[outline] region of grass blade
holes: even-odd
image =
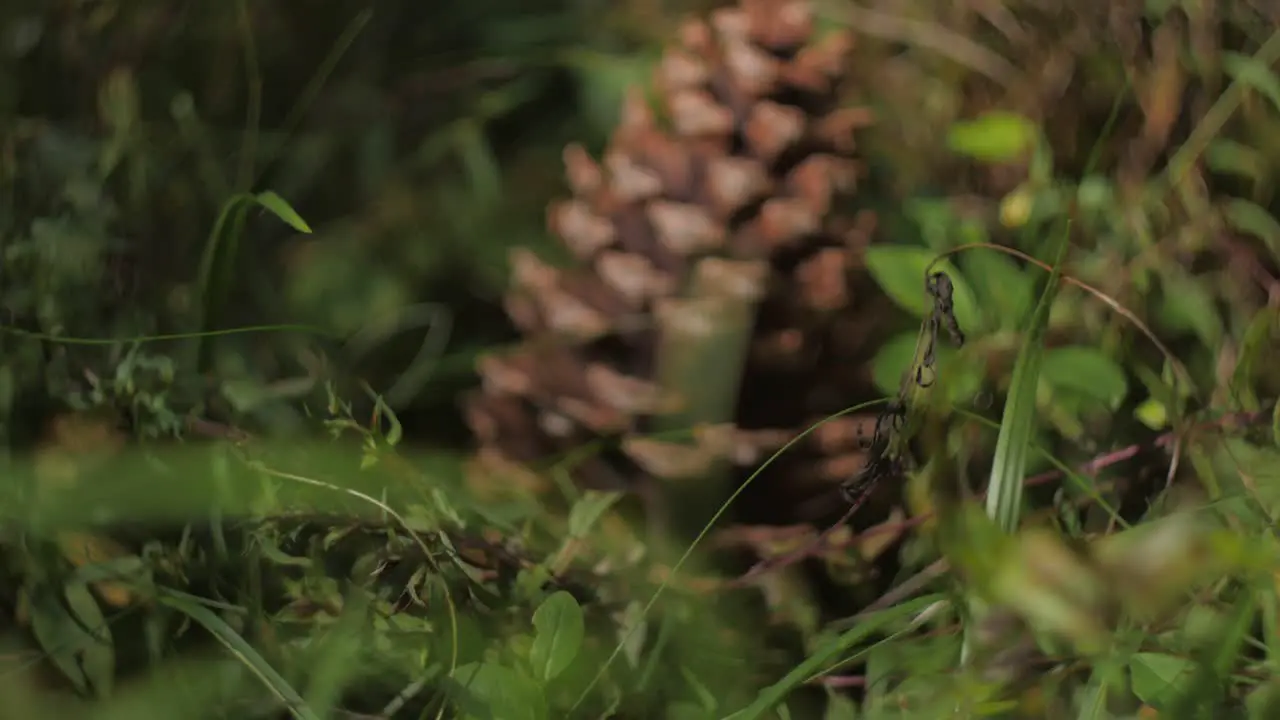
[[[321,720],[300,695],[272,666],[229,625],[206,607],[179,594],[162,593],[159,599],[161,603],[185,614],[206,629],[271,690],[288,708],[293,716],[301,720]]]
[[[1055,243],[1053,268],[1025,334],[1014,368],[1003,412],[990,475],[986,507],[987,514],[1007,533],[1016,530],[1020,516],[1024,475],[1033,432],[1037,390],[1043,355],[1043,337],[1048,324],[1050,310],[1061,272],[1061,265],[1066,253],[1070,232],[1068,224],[1058,236]]]
[[[781,703],[787,694],[813,676],[826,669],[832,659],[893,623],[922,611],[940,600],[939,595],[932,595],[905,602],[868,616],[830,642],[820,647],[777,682],[763,689],[749,706],[728,716],[723,720],[753,720],[764,716]]]
[[[1061,267],[1069,245],[1070,225],[1069,219],[1058,234],[1051,248],[1054,260],[1051,272],[1027,327],[1012,374],[1010,386],[1003,411],[987,490],[986,513],[1003,532],[1012,533],[1017,529],[1021,515],[1023,483],[1028,456],[1032,446],[1038,384],[1043,355],[1043,338],[1049,322],[1050,309],[1059,283]],[[967,664],[972,653],[974,637],[971,630],[977,623],[970,623],[966,628],[961,657],[961,664]],[[970,601],[970,611],[976,618],[983,613],[981,602]]]

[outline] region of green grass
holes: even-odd
[[[1098,137],[1077,178],[1052,165],[1055,151],[1070,153],[1051,129],[984,84],[1017,69],[962,38],[970,28],[874,16],[864,47],[874,57],[878,36],[906,46],[931,83],[898,89],[940,147],[866,143],[906,174],[922,167],[938,188],[868,199],[887,210],[866,269],[906,318],[867,369],[889,397],[853,406],[822,422],[884,408],[891,399],[908,404],[889,458],[903,471],[876,478],[883,502],[789,535],[727,524],[746,489],[802,450],[817,424],[756,467],[669,563],[658,539],[636,530],[632,497],[582,489],[565,480],[575,464],[610,457],[607,441],[586,442],[532,470],[560,481],[560,495],[509,487],[485,495],[463,450],[418,442],[397,413],[415,397],[438,393],[452,409],[451,378],[468,377],[474,351],[444,354],[451,333],[492,350],[451,300],[496,306],[502,253],[511,245],[545,242],[537,225],[562,136],[600,135],[625,81],[644,76],[654,47],[627,49],[643,34],[628,4],[607,31],[593,9],[525,8],[495,15],[459,51],[400,36],[370,6],[346,7],[323,36],[292,27],[277,7],[237,3],[208,32],[200,61],[221,69],[207,85],[178,57],[174,77],[153,76],[144,65],[85,72],[53,87],[0,59],[20,81],[73,107],[95,105],[74,94],[90,87],[100,103],[70,121],[17,116],[4,104],[0,177],[0,717],[1273,717],[1280,706],[1274,176],[1280,161],[1280,33],[1202,58],[1202,47],[1177,33],[1181,72],[1196,75],[1175,106],[1205,108],[1149,177],[1126,177],[1119,159],[1150,138],[1173,84],[1154,58],[1125,79],[1102,128],[1072,128],[1068,139]],[[152,296],[117,300],[93,271],[114,259],[114,237],[158,238],[192,261],[182,279],[149,278]],[[320,371],[318,358],[331,341],[354,361],[389,351],[393,334],[430,325],[408,372],[372,379]],[[150,5],[122,10],[119,23],[57,28],[103,55],[148,33]],[[283,282],[262,253],[288,232],[329,254]],[[716,564],[716,552],[731,529],[752,540],[754,570],[736,578]],[[450,278],[457,258],[485,279],[441,300],[429,279]],[[1115,65],[1114,48],[1086,50],[1078,70],[1086,86]],[[967,178],[1019,178],[1008,196],[975,199]],[[925,292],[932,268],[954,286],[954,308]],[[937,113],[1002,97],[989,112],[948,120]],[[938,344],[940,322],[959,319],[965,342]],[[566,120],[563,73],[586,95]],[[354,198],[331,218],[296,210]],[[275,108],[277,83],[293,81],[298,100]],[[373,29],[396,46],[356,48]],[[79,418],[64,430],[42,428],[47,415]],[[514,140],[493,127],[516,125],[539,137]],[[1067,96],[1059,110],[1090,107],[1096,98]],[[120,437],[111,420],[126,415],[137,437]],[[841,8],[824,6],[824,22],[849,24]],[[341,75],[351,98],[324,90]]]

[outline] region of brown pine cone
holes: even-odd
[[[853,132],[871,121],[867,109],[837,107],[837,92],[852,37],[839,32],[815,38],[811,7],[803,0],[741,0],[739,5],[684,24],[677,43],[665,51],[654,81],[659,113],[634,89],[624,104],[621,121],[600,163],[576,145],[563,154],[573,197],[549,208],[549,225],[577,261],[572,268],[556,268],[521,248],[511,254],[513,281],[505,307],[527,341],[515,352],[485,357],[478,364],[483,388],[467,400],[467,420],[480,441],[479,466],[505,477],[536,478],[527,465],[567,454],[602,438],[622,452],[598,453],[573,468],[575,479],[589,487],[628,488],[647,475],[671,480],[701,476],[720,460],[751,468],[814,421],[862,398],[865,342],[871,330],[868,308],[853,296],[874,219],[849,204],[861,167],[853,159]],[[863,457],[850,422],[830,424],[786,456],[785,468],[769,472],[770,481],[818,489],[836,504],[834,486],[858,469]],[[681,424],[703,423],[690,442],[653,438],[654,428]],[[718,418],[702,386],[720,383],[729,407]]]

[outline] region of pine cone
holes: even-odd
[[[724,459],[740,467],[753,467],[811,423],[854,402],[866,386],[862,351],[873,325],[852,294],[861,280],[860,255],[874,226],[873,216],[847,208],[862,168],[853,158],[853,132],[871,121],[866,108],[837,108],[836,98],[851,37],[840,32],[815,39],[811,7],[801,0],[741,0],[739,5],[687,23],[655,72],[661,120],[638,90],[624,102],[621,121],[600,163],[576,145],[563,153],[573,198],[551,205],[548,224],[577,261],[571,269],[556,268],[522,248],[511,253],[513,280],[505,308],[527,341],[514,353],[487,356],[478,363],[483,388],[467,400],[467,420],[480,441],[479,466],[532,479],[525,465],[575,450],[594,440],[613,439],[622,453],[600,454],[574,468],[575,479],[589,487],[628,488],[645,475],[671,479],[699,476]],[[718,342],[717,330],[738,321],[750,336],[733,422],[701,426],[691,444],[648,437],[657,422],[690,413],[689,395],[659,381],[660,369],[686,348]],[[817,484],[825,496],[861,465],[863,455],[850,422],[836,421],[787,456],[786,467],[769,476],[796,489]]]

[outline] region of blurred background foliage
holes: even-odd
[[[476,358],[522,339],[503,309],[512,247],[563,261],[567,252],[546,229],[547,203],[566,194],[564,145],[577,141],[597,156],[618,124],[627,88],[645,84],[686,17],[722,4],[691,0],[476,0],[472,2],[120,0],[8,0],[0,10],[0,425],[15,490],[5,495],[3,605],[60,673],[57,688],[102,697],[117,674],[126,682],[101,715],[148,712],[300,713],[288,687],[306,687],[309,706],[344,708],[332,717],[417,716],[470,698],[443,658],[456,649],[493,717],[563,717],[617,643],[623,658],[586,705],[599,717],[719,717],[760,697],[775,677],[843,637],[853,613],[883,608],[904,579],[935,580],[938,559],[989,550],[1019,582],[989,584],[1005,608],[982,628],[1005,643],[971,686],[947,675],[960,651],[955,615],[887,618],[845,648],[866,673],[813,680],[791,699],[793,717],[854,717],[851,696],[874,718],[958,707],[1044,718],[1111,701],[1118,716],[1194,704],[1168,688],[1216,651],[1219,705],[1266,715],[1277,698],[1274,582],[1232,584],[1228,575],[1269,569],[1239,539],[1272,536],[1274,500],[1280,240],[1275,183],[1280,166],[1277,12],[1263,2],[815,2],[820,27],[854,34],[838,104],[869,108],[877,121],[856,136],[863,173],[853,205],[876,215],[875,236],[857,254],[858,336],[871,346],[826,412],[897,391],[929,308],[921,274],[936,254],[978,242],[1041,256],[1049,226],[1070,214],[1075,248],[1068,272],[1109,302],[1067,285],[1053,305],[1036,399],[1035,443],[1073,465],[1128,447],[1136,463],[1031,494],[1033,524],[1061,532],[1028,535],[1023,551],[989,544],[939,549],[930,519],[946,512],[922,475],[873,499],[852,526],[815,540],[842,513],[831,478],[790,465],[763,477],[754,501],[713,539],[732,569],[814,548],[744,595],[702,566],[644,624],[644,600],[672,571],[614,494],[567,489],[551,500],[518,487],[468,488],[464,464],[474,446],[458,397],[478,384]],[[968,343],[939,351],[948,405],[995,420],[1043,275],[1010,255],[977,250],[952,256],[949,269]],[[421,618],[377,594],[372,645],[329,632],[357,602],[334,577],[361,574],[412,596],[434,551],[466,554],[419,603]],[[195,652],[163,672],[201,680],[141,690],[126,679],[172,649],[194,621],[250,668],[258,694],[236,696],[246,673]],[[432,449],[401,484],[358,486],[361,497],[292,496],[271,484],[371,468],[401,480],[391,446]],[[229,459],[215,446],[167,457],[179,440],[317,436],[340,435],[339,450],[274,449]],[[1221,514],[1206,526],[1174,518],[1160,544],[1121,541],[1084,551],[1086,543],[1206,497]],[[957,419],[932,451],[989,465],[996,434]],[[217,229],[233,197],[269,191],[286,200],[313,232],[256,206],[222,237]],[[233,242],[229,285],[211,320],[199,268],[211,244]],[[82,569],[105,557],[147,568],[127,594]],[[1114,631],[1123,680],[1073,662]],[[117,632],[108,658],[85,624],[146,605]],[[564,660],[546,654],[576,619],[597,631]],[[1031,657],[1022,623],[1075,640]],[[257,518],[229,533],[201,513],[232,496],[228,512]],[[209,338],[210,363],[184,335],[209,328],[277,327]],[[345,702],[324,695],[326,673],[371,690]],[[1176,598],[1185,603],[1153,620],[1112,614]],[[23,717],[91,710],[40,696]],[[425,337],[434,359],[423,377],[405,378]],[[689,512],[708,519],[728,494],[720,485]],[[356,648],[373,649],[370,667],[333,669]],[[201,614],[191,595],[251,611]],[[1027,597],[1077,601],[1051,618]],[[1135,568],[1169,570],[1149,587],[1134,587]],[[1188,578],[1209,574],[1212,590],[1187,600]],[[3,636],[14,657],[31,657],[33,641]],[[455,603],[463,621],[452,646],[443,636]],[[313,508],[304,518],[275,511],[291,502]],[[1134,325],[1138,322],[1173,352],[1174,363]],[[120,448],[139,445],[160,453],[142,460]],[[351,560],[340,571],[322,565],[333,554]],[[426,545],[414,533],[448,527]],[[396,521],[368,497],[403,510]],[[375,395],[399,386],[390,408]],[[110,534],[66,535],[107,524]],[[328,644],[311,654],[310,631]],[[253,572],[227,558],[253,557]],[[182,698],[171,687],[206,689]]]
[[[251,219],[238,263],[234,312],[225,321],[315,323],[345,338],[369,322],[418,302],[444,302],[454,319],[450,347],[461,353],[507,335],[496,301],[505,283],[505,249],[514,245],[545,245],[543,207],[561,189],[559,151],[571,138],[599,144],[611,129],[625,84],[642,79],[656,39],[668,33],[675,10],[658,4],[564,3],[447,5],[343,3],[323,8],[289,3],[10,3],[5,10],[4,79],[0,99],[5,128],[6,226],[16,237],[6,249],[6,308],[13,318],[39,321],[31,330],[83,337],[125,337],[181,327],[201,254],[220,209],[233,193],[270,188],[289,200],[318,230],[307,239],[258,217]],[[421,398],[424,419],[448,410],[451,393]],[[31,388],[35,365],[25,365],[17,386]],[[458,440],[447,420],[428,430]],[[445,367],[471,371],[466,358]]]

